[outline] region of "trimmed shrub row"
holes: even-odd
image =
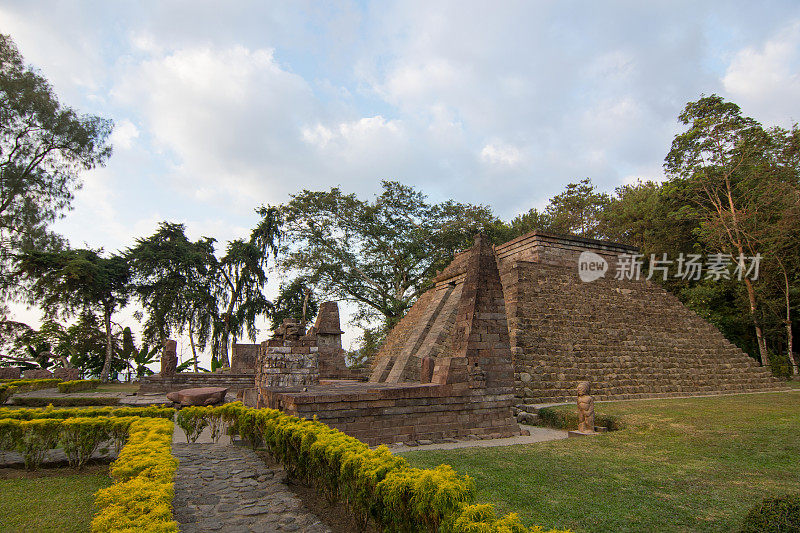
[[[578,427],[578,418],[577,411],[573,409],[566,409],[555,407],[547,407],[538,409],[538,413],[541,425],[557,429],[570,430],[576,430]],[[615,431],[623,428],[622,423],[618,416],[595,413],[595,426],[605,427],[610,431]]]
[[[63,419],[40,418],[29,420],[22,420],[11,418],[0,419],[0,449],[22,453],[26,468],[31,469],[38,468],[50,450],[57,447],[62,447],[68,458],[70,465],[81,468],[103,442],[112,440],[118,451],[127,436],[129,427],[136,417],[97,417],[93,418],[76,417]]]
[[[62,380],[53,378],[43,379],[14,380],[5,382],[4,385],[11,385],[17,387],[17,393],[22,393],[51,388],[55,388]]]
[[[172,419],[175,413],[175,409],[168,407],[158,407],[154,406],[142,407],[105,407],[71,408],[58,409],[51,405],[45,408],[19,408],[15,409],[7,408],[0,408],[0,419],[11,418],[22,420],[28,420],[44,418],[59,419],[78,417],[127,417],[136,416],[140,417]]]
[[[300,478],[313,485],[331,501],[341,500],[348,504],[364,527],[371,519],[384,531],[400,532],[485,533],[522,533],[540,531],[526,528],[514,513],[497,519],[492,505],[475,505],[475,487],[471,477],[458,475],[448,464],[432,469],[412,468],[405,459],[394,455],[384,445],[372,450],[364,443],[318,421],[297,418],[276,410],[247,408],[237,402],[217,407],[194,407],[181,410],[178,417],[189,441],[204,418],[210,426],[213,418],[228,425],[232,433],[237,433],[256,447],[264,445],[275,458],[282,463],[288,474]]]
[[[94,379],[89,380],[77,380],[62,382],[57,385],[59,392],[64,393],[70,393],[96,389],[100,382],[100,380]]]
[[[115,482],[112,486],[97,491],[95,505],[98,510],[92,522],[91,529],[93,533],[120,532],[124,531],[177,533],[178,527],[172,516],[172,502],[174,493],[173,480],[179,462],[170,453],[173,427],[172,421],[156,418],[140,418],[131,422],[128,441],[111,467],[111,475]]]
[[[119,398],[115,397],[20,397],[18,396],[14,398],[14,404],[29,407],[44,407],[50,405],[57,407],[105,406],[113,406],[119,404]]]
[[[0,405],[4,404],[8,398],[12,396],[17,390],[19,388],[13,385],[4,384],[0,386]]]

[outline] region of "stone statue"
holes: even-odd
[[[161,377],[171,377],[175,375],[177,364],[177,343],[175,340],[167,339],[165,341],[161,359]]]
[[[590,394],[590,385],[589,381],[579,382],[577,389],[578,397],[577,401],[578,411],[578,431],[584,433],[593,433],[595,428],[594,421],[594,400]]]

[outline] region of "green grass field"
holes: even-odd
[[[597,411],[622,417],[626,429],[598,436],[507,447],[410,452],[403,454],[415,466],[432,467],[445,462],[476,479],[479,501],[494,502],[502,512],[518,511],[525,524],[587,532],[632,531],[736,531],[747,511],[764,497],[800,492],[800,389],[790,392],[687,399],[614,402],[597,404]]]
[[[67,469],[64,475],[52,475],[11,479],[0,479],[0,532],[9,533],[56,532],[60,533],[89,531],[93,512],[94,492],[111,484],[111,480],[103,470],[76,474],[73,470]]]

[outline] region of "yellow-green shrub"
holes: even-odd
[[[95,379],[89,380],[79,380],[67,381],[56,384],[60,393],[70,393],[88,390],[92,390],[96,389],[100,382],[99,380]]]
[[[61,423],[63,421],[50,419],[36,419],[38,420],[22,421],[19,422],[21,430],[20,440],[17,444],[17,448],[23,456],[26,469],[35,469],[40,465],[49,450],[53,449],[57,446]]]
[[[196,441],[204,428],[209,425],[209,420],[210,416],[207,415],[207,411],[201,407],[186,407],[180,410],[177,415],[176,420],[177,425],[183,430],[188,443],[192,443]]]
[[[6,408],[0,408],[0,419],[9,418],[24,420],[43,418],[63,419],[75,417],[96,417],[100,416],[115,417],[129,417],[133,416],[142,417],[172,419],[175,413],[175,408],[151,406],[147,407],[110,407],[66,408],[56,408],[51,405],[44,408],[22,408],[18,409]]]
[[[3,384],[5,385],[0,385],[0,405],[4,404],[8,398],[12,396],[18,389],[18,387],[11,385]]]
[[[178,462],[170,453],[173,425],[171,421],[157,418],[141,418],[131,422],[128,441],[111,467],[111,475],[115,482],[112,486],[101,490],[96,495],[95,506],[99,510],[92,522],[92,532],[178,532],[178,527],[172,516],[173,480]]]
[[[62,380],[53,378],[49,378],[45,379],[39,379],[17,380],[6,382],[5,385],[12,385],[18,388],[17,392],[20,393],[56,387]]]

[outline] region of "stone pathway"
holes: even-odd
[[[174,515],[179,524],[180,531],[185,533],[210,531],[229,532],[285,532],[293,531],[315,533],[330,532],[329,528],[303,506],[301,500],[294,495],[282,481],[284,474],[281,468],[270,468],[250,449],[235,445],[211,444],[182,444],[176,441],[173,445],[173,454],[180,460],[175,482]]]
[[[449,450],[463,448],[508,446],[512,445],[529,444],[554,440],[564,439],[568,437],[568,432],[563,430],[519,424],[520,427],[529,431],[531,435],[504,438],[467,440],[441,443],[422,444],[415,446],[410,446],[403,444],[388,445],[389,449],[394,453],[401,453],[409,451],[444,450]]]

